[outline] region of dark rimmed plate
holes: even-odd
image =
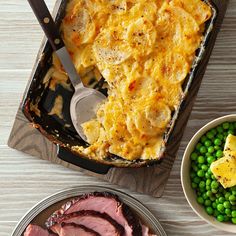
[[[127,194],[117,190],[111,188],[100,186],[84,185],[82,186],[74,187],[63,190],[52,195],[48,197],[41,201],[37,204],[30,210],[24,216],[17,225],[13,232],[11,236],[22,236],[26,228],[30,223],[34,223],[41,226],[44,226],[44,223],[49,216],[56,210],[60,208],[60,206],[72,198],[82,194],[97,191],[102,192],[107,191],[105,192],[110,192],[117,195],[121,200],[123,202],[127,205],[136,213],[143,223],[151,229],[153,233],[159,236],[167,236],[163,228],[160,223],[152,213],[140,202]]]

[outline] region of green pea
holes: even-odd
[[[225,129],[229,129],[229,124],[230,123],[226,122],[222,124],[224,130]]]
[[[215,161],[215,158],[213,156],[209,156],[208,158],[207,156],[207,162],[210,164]]]
[[[213,196],[212,191],[208,190],[206,193],[206,194],[208,197],[212,197]]]
[[[192,163],[191,165],[192,169],[196,172],[198,171],[198,168],[196,164]]]
[[[236,211],[234,210],[233,209],[232,213],[231,213],[233,218],[236,218]]]
[[[223,134],[219,134],[218,133],[217,138],[222,141],[224,139],[224,135]]]
[[[219,203],[217,206],[217,210],[220,212],[223,212],[224,211],[224,207],[223,204]]]
[[[213,133],[209,131],[209,133],[208,131],[206,135],[208,139],[212,139],[214,136],[214,134]]]
[[[231,216],[231,210],[227,208],[226,210],[225,208],[225,213],[227,216]]]
[[[217,206],[216,202],[214,202],[213,201],[212,206],[215,210],[217,207]]]
[[[231,206],[230,202],[228,201],[224,201],[223,206],[226,208],[230,208]]]
[[[224,220],[224,216],[223,215],[219,215],[218,214],[217,219],[219,222],[223,222]]]
[[[213,194],[210,198],[210,199],[213,203],[216,199],[216,198]]]
[[[219,183],[217,181],[213,180],[211,184],[211,188],[216,189],[219,187]]]
[[[219,146],[214,146],[214,148],[217,152],[217,150],[221,150],[221,147]]]
[[[205,201],[208,197],[205,192],[204,194],[203,192],[202,196]]]
[[[202,156],[198,156],[197,160],[199,164],[203,164],[205,162],[205,158]]]
[[[206,209],[206,212],[210,215],[212,215],[214,211],[212,207],[208,206]]]
[[[217,134],[217,130],[214,128],[212,128],[211,131],[212,134],[215,135]]]
[[[204,199],[200,196],[197,198],[197,201],[199,204],[203,204],[204,203]]]
[[[211,189],[211,190],[215,195],[218,191],[218,189],[213,189],[215,188]]]
[[[220,150],[219,149],[216,153],[216,157],[221,158],[223,156],[223,152]]]
[[[199,151],[200,151],[201,154],[205,154],[207,152],[207,148],[204,146],[202,146]]]
[[[229,129],[232,130],[234,130],[234,124],[232,123],[229,124]]]
[[[232,218],[231,220],[233,224],[236,224],[236,218]]]
[[[220,146],[222,143],[222,141],[218,138],[214,140],[214,144],[218,146]]]
[[[193,152],[191,155],[191,160],[196,161],[198,156],[196,152]]]
[[[205,178],[210,180],[211,176],[210,174],[206,172],[205,174]]]
[[[199,184],[201,180],[197,175],[193,180],[194,183]]]
[[[201,140],[202,144],[203,143],[207,140],[207,137],[204,135],[203,135],[200,140]]]
[[[206,186],[206,190],[211,190],[211,187],[210,186]]]
[[[228,200],[229,200],[229,196],[231,195],[228,191],[225,195],[225,199]]]
[[[202,193],[206,192],[205,191],[205,188],[201,188],[198,190]]]
[[[206,192],[207,196],[209,197],[213,196],[212,192],[210,190]]]
[[[211,185],[211,180],[209,179],[206,180],[206,184],[207,186]]]
[[[224,197],[220,197],[219,200],[220,203],[224,203],[225,202],[225,198]]]
[[[207,153],[209,152],[205,153],[206,158],[207,157],[211,156],[211,153]]]
[[[222,126],[219,126],[216,128],[218,133],[222,133],[223,131],[223,130]]]
[[[197,173],[198,177],[204,177],[205,176],[205,172],[203,170],[199,170]]]
[[[233,189],[232,193],[235,197],[236,195],[236,191],[234,190]]]
[[[199,142],[196,146],[196,149],[199,151],[202,146],[201,142],[200,144]]]
[[[209,146],[211,147],[208,147],[208,153],[213,153],[215,151],[213,146]]]
[[[208,170],[208,166],[204,164],[201,166],[201,168],[202,170],[207,171]]]
[[[205,188],[206,185],[204,181],[201,181],[199,184],[199,188]]]
[[[234,202],[236,199],[236,197],[234,195],[230,195],[229,197],[229,201],[230,201]]]
[[[229,189],[232,191],[236,191],[236,186],[234,186]]]
[[[206,199],[204,203],[205,206],[211,206],[211,201],[208,199]]]
[[[204,144],[206,147],[210,147],[212,143],[210,140],[206,140],[204,143]]]

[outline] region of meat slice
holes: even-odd
[[[62,223],[61,225],[60,236],[101,236],[100,234],[93,230],[86,227],[82,225],[80,225],[73,223]]]
[[[107,192],[95,192],[93,193],[85,194],[73,199],[62,206],[60,210],[56,211],[47,221],[46,224],[49,229],[53,222],[55,222],[57,218],[64,214],[67,214],[79,211],[87,210],[91,210],[96,211],[102,213],[106,213],[118,223],[124,227],[125,231],[124,236],[142,236],[142,229],[141,225],[139,221],[128,206],[121,202],[117,196],[111,193]]]
[[[48,232],[48,231],[44,229],[39,226],[31,224],[26,228],[26,231],[24,232],[24,236],[55,236],[55,234],[52,234]]]
[[[50,228],[52,231],[60,235],[63,227],[63,223],[73,223],[85,226],[86,227],[93,230],[103,236],[123,236],[124,234],[124,228],[110,217],[110,216],[105,213],[101,213],[94,211],[79,211],[73,213],[61,215],[61,217],[57,218],[57,219]]]

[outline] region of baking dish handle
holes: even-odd
[[[57,146],[57,155],[60,159],[69,163],[77,166],[90,171],[94,172],[98,174],[107,174],[110,168],[112,168],[112,166],[101,164],[94,161],[79,157],[80,156],[76,155],[69,151],[65,148],[61,147],[58,145]]]

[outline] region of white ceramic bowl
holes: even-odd
[[[193,190],[191,186],[190,171],[191,163],[190,156],[199,140],[203,134],[204,134],[209,130],[225,122],[229,122],[236,121],[236,114],[232,114],[234,115],[229,115],[218,118],[210,122],[204,126],[193,136],[188,145],[184,153],[181,166],[181,181],[183,190],[186,198],[189,204],[194,211],[204,220],[215,227],[222,230],[230,232],[236,233],[236,225],[229,223],[220,222],[215,219],[215,217],[208,215],[205,211],[204,207],[197,202],[196,198],[196,194],[194,190]]]

